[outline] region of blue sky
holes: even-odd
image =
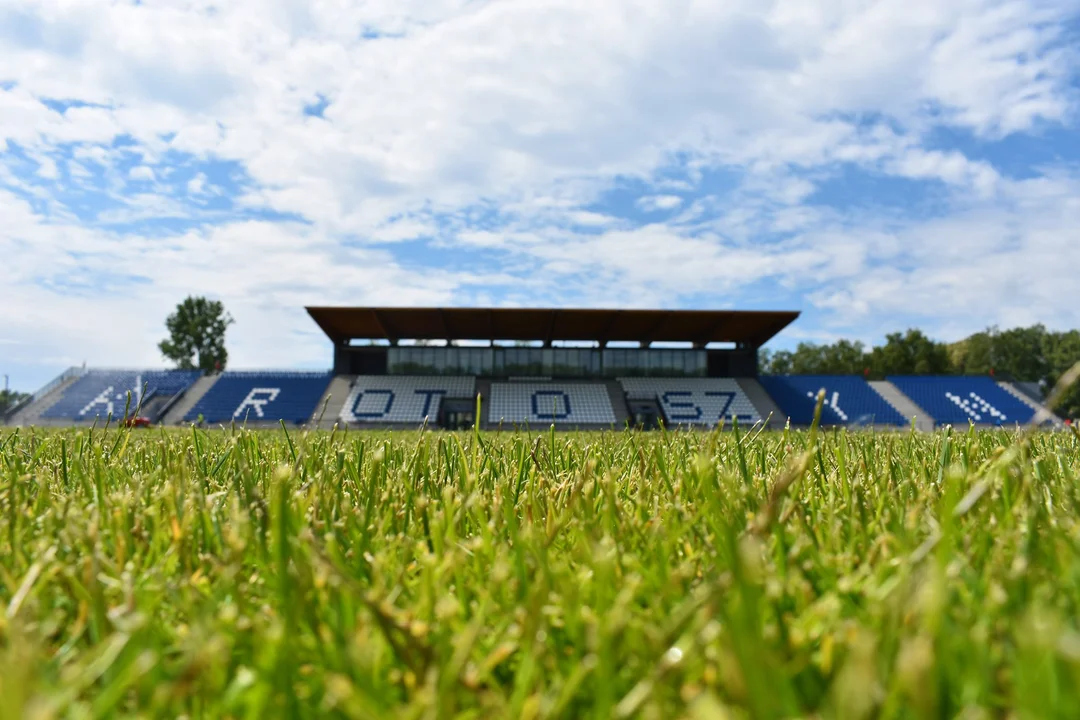
[[[314,4],[300,0],[160,0],[156,2],[9,0],[0,7],[0,367],[16,388],[33,390],[70,365],[158,367],[164,316],[188,293],[221,298],[237,320],[228,337],[233,366],[320,368],[330,364],[329,347],[302,310],[305,304],[466,305],[785,308],[804,313],[772,346],[849,337],[873,343],[892,331],[916,325],[947,341],[994,324],[1080,327],[1080,0],[735,0],[718,4],[681,0],[387,0]]]

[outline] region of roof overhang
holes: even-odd
[[[355,339],[380,340],[479,340],[502,341],[594,341],[602,344],[615,341],[641,342],[644,346],[653,342],[732,343],[761,346],[797,318],[800,313],[792,311],[672,310],[467,308],[341,307],[307,307],[307,312],[333,342],[342,343]]]

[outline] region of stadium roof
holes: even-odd
[[[797,318],[800,313],[788,311],[673,310],[547,309],[491,308],[307,307],[307,311],[324,332],[337,343],[355,339],[476,340],[531,341],[597,341],[603,343],[614,341],[636,341],[646,345],[652,342],[729,342],[760,346]]]

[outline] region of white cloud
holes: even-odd
[[[47,157],[43,157],[39,159],[39,166],[36,174],[43,178],[52,180],[59,177],[59,171],[54,159]]]
[[[206,192],[207,176],[203,173],[199,173],[187,183],[187,191],[189,195],[197,196],[202,195]]]
[[[866,323],[912,313],[943,326],[1018,318],[1079,319],[1059,301],[1069,284],[1061,261],[1075,246],[1077,170],[1063,165],[1036,180],[1016,182],[991,161],[930,142],[942,125],[986,143],[1075,123],[1077,46],[1065,33],[1076,0],[737,0],[720,4],[687,0],[520,0],[512,3],[459,0],[374,0],[368,3],[241,0],[212,7],[202,0],[174,0],[138,5],[100,0],[8,0],[0,15],[0,122],[0,187],[48,201],[48,210],[8,194],[0,246],[23,273],[2,288],[31,322],[11,310],[0,316],[0,334],[41,349],[55,337],[99,347],[101,362],[119,361],[70,318],[95,326],[84,313],[120,313],[146,348],[172,296],[196,290],[227,295],[237,311],[267,333],[308,328],[295,309],[305,298],[456,303],[464,298],[676,304],[688,294],[734,303],[753,284],[774,282],[785,292],[802,293],[832,321],[864,333]],[[912,215],[899,200],[877,196],[895,211],[829,205],[817,195],[842,165],[939,188],[941,218]],[[211,216],[173,196],[168,184],[177,157],[198,168],[203,161],[231,162],[244,175],[234,215]],[[468,267],[475,252],[514,292],[486,291],[475,276],[432,271],[407,248],[422,238]],[[149,277],[133,310],[126,290],[108,287],[73,299],[61,286],[65,271],[93,284],[123,272]],[[188,234],[107,235],[100,224],[169,219],[197,222]],[[29,171],[78,193],[103,192],[112,202],[89,215],[26,177]],[[642,226],[608,203],[610,191],[634,187],[626,207],[673,213],[667,222]],[[195,199],[230,193],[199,170],[183,188]],[[256,355],[262,339],[237,326],[238,356]],[[244,223],[237,214],[273,211],[303,221]],[[277,343],[280,363],[308,357],[307,350]],[[302,112],[320,95],[328,103],[320,119]],[[128,187],[127,180],[155,181],[152,189]]]
[[[129,172],[129,177],[134,180],[155,181],[155,175],[153,169],[145,165],[141,165],[132,168]]]
[[[302,309],[307,304],[360,304],[419,305],[449,302],[459,289],[471,283],[498,284],[504,277],[403,269],[384,251],[343,247],[306,227],[262,222],[240,222],[168,238],[122,236],[66,225],[42,225],[23,201],[0,192],[0,211],[11,220],[8,233],[0,234],[0,255],[5,256],[8,270],[0,279],[0,291],[7,300],[0,308],[0,339],[19,346],[5,358],[9,362],[30,362],[39,357],[45,362],[66,365],[88,360],[92,363],[159,364],[154,342],[171,307],[190,292],[221,298],[238,321],[230,336],[233,360],[239,366],[260,366],[326,359],[327,348],[317,340],[300,347],[281,341],[290,335],[314,330]]]
[[[668,210],[672,210],[679,207],[683,201],[681,197],[673,195],[657,195],[655,196],[645,196],[638,199],[636,203],[639,208],[646,212],[652,212]]]

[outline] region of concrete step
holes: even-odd
[[[771,429],[780,429],[784,427],[787,418],[764,388],[756,378],[737,378],[736,382],[753,405],[763,422],[768,419],[767,427]]]
[[[151,422],[159,422],[161,413],[172,399],[171,397],[164,397],[155,396],[143,401],[142,405],[139,409],[139,414],[143,417],[149,418]],[[131,409],[133,414],[135,409]]]
[[[187,389],[178,401],[170,408],[160,423],[166,425],[177,425],[182,423],[185,416],[216,382],[220,375],[203,375],[192,386]]]
[[[626,427],[630,417],[629,409],[625,392],[620,383],[616,380],[610,380],[605,383],[614,413],[615,419],[615,428],[621,429]]]
[[[474,391],[481,396],[481,414],[478,420],[482,428],[488,428],[488,412],[490,400],[492,381],[488,379],[477,378]],[[475,394],[473,399],[475,400]]]
[[[1036,414],[1035,420],[1039,422],[1049,421],[1055,426],[1062,426],[1063,424],[1060,418],[1055,415],[1050,409],[1037,402],[1028,395],[1011,383],[1007,382],[997,382],[998,386],[1028,406],[1035,410]]]
[[[1045,402],[1045,395],[1041,390],[1040,383],[1036,382],[1012,381],[1007,381],[1012,388],[1027,396],[1028,399],[1041,404]]]
[[[7,421],[10,426],[24,426],[72,425],[71,421],[55,421],[42,418],[43,413],[56,404],[69,387],[78,380],[80,376],[72,376],[66,378],[54,387],[38,400],[32,402],[18,411]]]
[[[335,424],[341,423],[340,418],[341,413],[345,406],[353,383],[357,376],[353,375],[338,375],[333,377],[325,392],[320,400],[312,417],[310,427],[317,429],[332,429]]]
[[[933,418],[902,393],[891,382],[884,380],[869,381],[870,386],[890,405],[895,409],[909,422],[914,417],[917,430],[929,432],[933,430],[936,424]]]

